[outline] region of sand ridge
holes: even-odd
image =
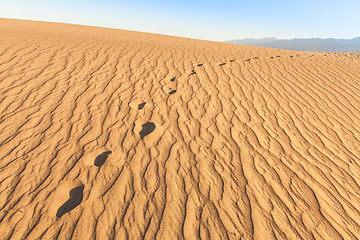
[[[170,239],[360,239],[360,151],[359,146],[360,130],[360,53],[310,53],[261,48],[112,29],[54,23],[0,19],[0,193],[0,235],[5,239]]]

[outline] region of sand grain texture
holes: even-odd
[[[259,239],[360,239],[360,233],[360,130],[360,55],[353,53],[308,53],[243,46],[111,29],[53,23],[0,19],[0,239]]]

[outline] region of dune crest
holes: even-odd
[[[120,30],[53,23],[0,19],[0,217],[0,235],[4,239],[185,239],[360,239],[360,107],[360,53],[309,53],[244,46]]]

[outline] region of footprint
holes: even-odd
[[[155,125],[153,122],[148,122],[142,125],[142,129],[139,133],[139,134],[142,140],[145,136],[146,136],[153,132],[154,131],[156,126]]]
[[[162,88],[162,89],[164,92],[165,93],[170,95],[176,92],[176,84],[167,84],[168,85],[164,85]]]
[[[273,59],[275,57],[270,57],[270,59]]]
[[[230,62],[234,62],[236,60],[232,59],[230,60],[228,61]]]
[[[169,81],[174,82],[176,78],[176,77],[174,77]]]
[[[108,152],[104,152],[97,156],[94,162],[94,166],[96,166],[100,168],[105,162],[108,156],[109,155],[113,152],[111,151],[106,151]]]
[[[138,110],[142,109],[144,107],[146,103],[146,101],[145,103],[146,99],[139,98],[141,99],[136,99],[131,101],[129,104],[130,108]]]
[[[223,63],[219,64],[219,66],[222,66],[226,64],[227,63]]]
[[[247,59],[244,61],[250,61],[252,59]]]
[[[138,110],[140,110],[145,106],[146,102],[142,102],[144,103],[138,104]]]
[[[83,199],[83,195],[84,185],[80,185],[80,186],[73,188],[69,193],[69,198],[57,211],[56,217],[59,218],[61,217],[75,208],[81,203]]]
[[[196,66],[200,66],[198,67],[203,66],[203,64],[199,64]]]

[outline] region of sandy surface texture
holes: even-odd
[[[360,53],[310,53],[260,48],[120,30],[53,23],[0,19],[0,239],[257,239],[360,239]]]

